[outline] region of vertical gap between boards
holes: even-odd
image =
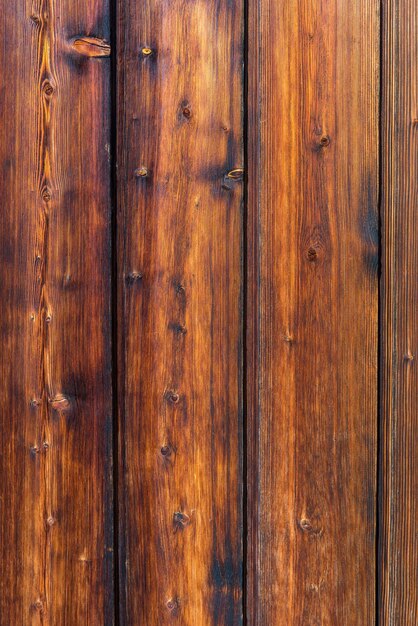
[[[119,423],[118,372],[118,309],[117,305],[118,293],[118,226],[117,222],[118,206],[117,167],[117,68],[117,56],[118,52],[117,45],[117,0],[109,0],[111,57],[110,80],[111,116],[110,136],[111,156],[111,246],[111,323],[112,333],[111,340],[112,346],[111,350],[112,358],[112,402],[113,424],[112,432],[113,474],[113,582],[114,608],[114,626],[120,626],[119,550],[119,456],[118,452],[119,438]]]

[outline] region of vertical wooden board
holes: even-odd
[[[120,560],[121,624],[152,625],[178,623],[191,626],[240,624],[242,619],[241,526],[241,372],[242,202],[243,188],[242,110],[243,14],[241,2],[158,0],[142,3],[120,0],[118,7],[119,88],[118,161],[119,301],[121,305],[119,323],[120,468]]]
[[[355,0],[348,5],[334,0],[265,0],[249,3],[249,176],[249,240],[248,246],[249,280],[259,288],[249,287],[249,397],[249,565],[248,598],[249,623],[260,626],[288,626],[292,624],[353,625],[375,624],[375,503],[376,496],[378,249],[378,113],[379,3],[375,0]]]
[[[380,592],[379,599],[380,625],[385,626],[412,626],[418,624],[418,538],[416,530],[418,482],[418,460],[417,455],[418,433],[417,413],[418,405],[418,382],[416,365],[417,345],[418,260],[417,254],[418,218],[417,212],[418,130],[418,5],[410,0],[385,0],[383,4],[382,57],[382,207],[381,346],[381,403],[382,409],[381,472]]]
[[[113,624],[111,443],[112,439],[110,327],[110,196],[109,189],[110,59],[95,56],[109,56],[108,44],[100,41],[80,41],[83,35],[109,39],[108,0],[87,3],[76,0],[26,0],[18,3],[2,2],[0,23],[2,28],[0,109],[1,113],[0,170],[3,206],[0,224],[0,297],[2,302],[0,368],[2,391],[0,398],[0,496],[1,568],[0,623],[17,625],[107,625]]]

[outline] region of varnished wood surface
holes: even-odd
[[[416,521],[418,514],[418,423],[417,419],[418,403],[417,353],[418,251],[417,175],[418,171],[417,146],[418,134],[418,41],[418,6],[413,0],[385,0],[383,4],[382,57],[382,219],[381,337],[382,341],[381,375],[382,429],[380,474],[381,488],[380,596],[379,613],[381,626],[415,626],[418,622],[418,536],[416,530]]]
[[[249,4],[249,176],[249,288],[249,425],[249,538],[248,623],[255,626],[325,625],[360,626],[375,624],[375,523],[377,436],[378,188],[379,2],[354,0],[349,6],[336,1],[311,1],[265,0]]]
[[[109,174],[110,100],[109,94],[110,62],[107,58],[93,59],[73,46],[74,38],[90,37],[109,40],[108,5],[106,0],[88,3],[77,0],[26,1],[1,3],[0,90],[0,185],[2,196],[0,227],[0,298],[1,302],[0,401],[0,625],[5,626],[92,626],[113,624],[111,439],[112,435],[110,330],[110,223]]]
[[[189,626],[230,626],[242,623],[242,390],[242,268],[243,130],[242,121],[243,7],[242,2],[155,0],[146,3],[121,0],[118,4],[118,147],[119,401],[120,587],[121,625],[151,626],[177,623]]]
[[[412,0],[353,0],[349,6],[336,0],[268,0],[244,1],[25,0],[15,3],[3,1],[0,22],[0,187],[2,194],[0,231],[0,626],[114,626],[169,625],[216,626],[414,626],[418,623],[417,454],[416,304],[417,300],[416,218],[418,9]],[[379,101],[381,108],[380,181],[381,245],[379,250]],[[379,251],[381,257],[380,321],[378,317]],[[380,544],[376,563],[376,528],[378,521]],[[247,61],[247,86],[243,81],[244,55]]]

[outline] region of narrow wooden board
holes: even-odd
[[[375,576],[378,278],[378,184],[379,2],[375,0],[353,0],[350,5],[332,0],[265,0],[249,3],[249,230],[248,367],[249,445],[249,539],[248,620],[253,626],[287,626],[295,624],[354,626],[375,623]]]
[[[118,395],[120,402],[119,492],[120,496],[120,584],[121,624],[162,625],[177,621],[185,626],[240,624],[242,617],[242,470],[241,445],[242,423],[242,263],[243,134],[242,117],[243,11],[242,2],[161,0],[146,2],[118,1],[118,174],[119,372]]]
[[[75,50],[73,38],[87,36],[109,40],[108,0],[89,3],[79,0],[29,0],[18,3],[3,1],[1,7],[0,171],[2,196],[0,228],[0,299],[2,303],[0,367],[1,392],[0,399],[0,622],[12,625],[111,625],[113,621],[112,544],[112,432],[110,326],[110,197],[109,190],[110,58],[92,59],[85,50]]]
[[[383,4],[382,57],[382,250],[381,303],[382,308],[381,331],[381,380],[382,426],[380,475],[381,479],[381,516],[379,622],[382,626],[415,626],[418,622],[418,536],[416,530],[418,511],[418,377],[417,373],[418,339],[417,307],[418,299],[418,214],[417,210],[418,140],[418,6],[413,0],[385,0]]]

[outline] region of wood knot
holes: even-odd
[[[312,583],[309,585],[309,589],[312,593],[319,594],[321,591],[324,585],[324,581],[322,579],[318,582],[320,583]]]
[[[132,285],[141,281],[143,277],[142,273],[137,271],[133,271],[129,273],[125,276],[125,281],[127,285]]]
[[[58,394],[53,398],[49,399],[49,402],[51,406],[54,410],[59,412],[67,410],[71,407],[71,404],[69,398],[62,394]]]
[[[170,457],[172,453],[172,450],[170,446],[169,445],[165,445],[161,447],[160,452],[163,457],[166,458]]]
[[[44,604],[40,598],[39,598],[33,603],[32,608],[37,611],[42,615],[45,613]]]
[[[141,53],[143,57],[148,57],[152,55],[153,53],[153,52],[152,48],[146,46],[141,49]]]
[[[322,129],[318,127],[315,131],[315,138],[312,144],[312,151],[318,153],[329,146],[331,142],[330,136],[322,133]]]
[[[176,335],[183,335],[183,336],[187,334],[187,330],[184,326],[179,323],[174,322],[170,322],[168,326],[169,330],[173,331]]]
[[[34,26],[39,27],[41,24],[41,20],[40,16],[36,14],[32,14],[30,17],[30,20]]]
[[[166,603],[166,607],[170,613],[174,614],[178,613],[178,612],[180,608],[180,598],[176,597],[171,597]]]
[[[175,533],[180,530],[181,531],[185,529],[190,523],[191,522],[190,517],[186,514],[180,511],[178,511],[174,513],[173,518],[173,523],[174,531]]]
[[[46,187],[44,187],[41,192],[41,196],[44,201],[45,202],[47,203],[51,201],[52,197],[51,191]]]
[[[111,56],[111,47],[109,43],[103,39],[94,37],[84,36],[72,38],[71,46],[74,51],[83,56],[90,58],[105,58]]]
[[[303,532],[308,534],[309,535],[320,537],[323,533],[323,529],[319,527],[315,527],[310,520],[306,518],[301,518],[298,522],[299,527]]]
[[[76,285],[76,281],[72,278],[71,274],[67,272],[63,277],[62,281],[62,285],[64,289],[68,289],[72,288]]]
[[[182,112],[183,116],[187,119],[190,119],[192,115],[191,109],[187,106],[183,108]]]
[[[179,394],[175,391],[171,390],[167,390],[165,393],[165,400],[171,404],[176,404],[179,402],[180,398]]]
[[[137,168],[134,173],[137,178],[144,178],[148,177],[149,173],[148,169],[146,167],[142,166],[138,168]]]
[[[317,260],[318,254],[315,248],[311,247],[310,247],[307,252],[307,258],[309,262],[314,262]]]
[[[92,562],[92,560],[84,553],[83,553],[78,557],[79,562],[83,563],[86,565],[90,565]]]
[[[310,521],[307,519],[304,518],[299,521],[299,525],[302,530],[308,532],[313,529],[312,528]]]
[[[44,95],[47,99],[51,98],[54,92],[54,87],[51,82],[47,79],[42,83],[42,85],[41,89]]]

